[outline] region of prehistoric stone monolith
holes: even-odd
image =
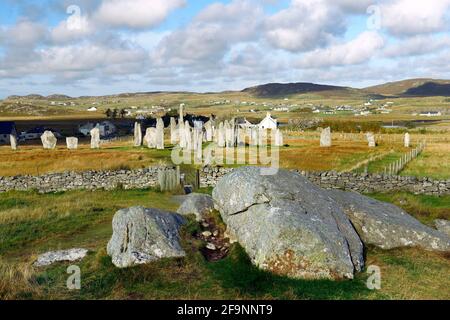
[[[176,122],[175,118],[171,117],[170,120],[170,138],[171,144],[175,145],[178,141],[179,143],[178,131],[176,127]]]
[[[66,140],[67,149],[72,150],[76,150],[78,147],[78,138],[74,137],[67,137]]]
[[[274,144],[276,147],[280,147],[283,146],[284,142],[283,139],[283,135],[281,131],[282,130],[276,129],[277,130],[273,131],[274,137]]]
[[[10,145],[12,150],[17,150],[18,146],[17,138],[16,135],[12,135],[11,133],[10,138]]]
[[[205,125],[206,137],[206,141],[209,142],[213,141],[213,127],[211,119],[210,121],[206,122]]]
[[[189,151],[193,150],[193,143],[192,134],[192,130],[188,121],[185,121],[184,129],[185,143],[186,143],[185,148],[188,152]]]
[[[330,147],[332,146],[332,142],[331,129],[330,127],[327,128],[322,130],[321,135],[320,142],[320,146],[323,147]]]
[[[157,147],[157,141],[156,137],[157,135],[156,128],[152,127],[150,127],[146,129],[146,134],[144,137],[144,141],[148,148],[153,149]]]
[[[164,123],[162,119],[160,118],[157,119],[156,130],[156,148],[159,150],[164,150]]]
[[[410,134],[408,133],[406,133],[404,137],[404,145],[407,149],[408,148],[410,147]]]
[[[249,130],[251,130],[250,137],[250,145],[253,146],[257,146],[258,144],[258,128],[254,127],[253,127]]]
[[[218,147],[222,148],[225,147],[226,143],[226,140],[225,127],[223,122],[222,121],[219,125],[218,130],[217,143]]]
[[[100,148],[100,130],[97,126],[90,131],[91,139],[91,149],[96,149]]]
[[[57,144],[57,139],[54,134],[50,131],[46,131],[42,134],[41,139],[43,146],[44,149],[55,149]]]
[[[137,147],[141,146],[142,144],[142,132],[141,125],[139,122],[135,122],[134,129],[134,146]]]
[[[367,133],[366,135],[368,143],[368,146],[371,147],[376,147],[376,144],[375,135],[371,132]]]

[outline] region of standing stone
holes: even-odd
[[[283,136],[281,130],[277,129],[274,132],[274,144],[276,147],[280,147],[284,145]]]
[[[44,149],[56,149],[57,139],[54,134],[50,131],[45,131],[41,137],[41,139],[43,146]]]
[[[141,146],[142,144],[142,132],[141,125],[139,122],[135,122],[134,129],[134,146],[137,147]]]
[[[206,141],[209,142],[213,141],[213,130],[212,121],[210,120],[205,124],[206,136]]]
[[[262,128],[259,128],[258,131],[258,146],[264,146],[266,145],[267,137],[267,130]]]
[[[171,117],[170,120],[170,134],[171,144],[175,145],[179,140],[178,133],[176,126],[176,122],[175,118]]]
[[[258,144],[258,129],[255,127],[253,127],[249,130],[251,130],[250,137],[250,145],[253,146],[257,146]]]
[[[375,135],[372,133],[370,132],[366,134],[367,139],[368,143],[368,146],[371,147],[376,147]]]
[[[226,143],[226,137],[224,124],[222,121],[219,125],[218,132],[218,139],[217,143],[218,147],[222,148],[225,147]]]
[[[182,149],[186,148],[186,142],[185,131],[184,124],[183,122],[179,122],[178,127],[178,131],[179,145]]]
[[[91,149],[96,149],[100,148],[100,130],[97,126],[90,131],[91,139]]]
[[[407,149],[408,148],[410,147],[410,134],[408,133],[406,133],[404,137],[404,145]]]
[[[202,161],[202,155],[203,149],[202,151],[203,143],[203,131],[199,129],[194,129],[194,144],[195,156],[197,161]]]
[[[226,147],[229,148],[234,148],[235,144],[235,135],[234,122],[230,121],[231,122],[225,121],[224,126],[226,143]]]
[[[78,147],[78,138],[74,137],[69,137],[65,139],[67,140],[66,141],[67,149],[72,150],[76,150]]]
[[[157,135],[156,128],[152,127],[146,129],[146,134],[144,138],[144,142],[146,143],[148,148],[153,149],[157,147],[157,141],[156,137]]]
[[[11,149],[13,150],[17,150],[18,144],[16,135],[10,135],[10,141]]]
[[[331,147],[332,145],[331,128],[329,127],[327,128],[322,130],[320,141],[320,146],[323,147]]]
[[[191,128],[188,121],[186,121],[184,126],[184,130],[185,142],[186,143],[185,148],[187,151],[191,151],[193,148],[192,133]]]
[[[160,118],[157,119],[156,130],[156,148],[159,150],[164,150],[164,123],[162,119]]]

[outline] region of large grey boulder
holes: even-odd
[[[131,208],[119,210],[115,215],[112,222],[113,228],[113,234],[107,246],[107,252],[112,258],[112,263],[119,268],[124,268],[139,264],[143,264],[163,258],[180,257],[186,256],[180,244],[179,229],[185,221],[183,217],[179,215],[157,209],[148,209],[141,207],[133,207]]]
[[[377,246],[383,249],[389,249],[401,247],[410,247],[415,246],[430,250],[446,251],[450,250],[450,238],[438,231],[424,225],[404,211],[396,206],[391,204],[382,202],[356,193],[337,190],[331,190],[327,193],[342,207],[353,224],[362,240],[365,244],[369,244]]]
[[[54,134],[50,131],[45,131],[41,136],[41,140],[44,149],[55,149],[57,144],[57,139]]]
[[[443,233],[450,237],[450,221],[448,220],[439,219],[435,220],[435,225],[438,230]]]
[[[49,266],[50,265],[57,262],[72,262],[77,261],[82,259],[88,254],[88,249],[76,248],[74,249],[55,251],[51,251],[40,255],[34,263],[33,265],[37,267]]]
[[[180,214],[185,215],[194,214],[196,217],[196,221],[200,221],[208,214],[214,209],[214,204],[213,200],[211,196],[206,194],[192,193],[182,197],[181,204],[177,212]]]
[[[262,175],[259,167],[244,167],[235,170],[221,179],[213,191],[214,202],[228,228],[228,232],[238,240],[256,266],[274,273],[291,277],[315,279],[324,278],[332,279],[353,278],[355,271],[360,271],[363,266],[363,245],[346,215],[332,199],[320,188],[314,185],[304,177],[296,173],[280,169],[276,175]]]

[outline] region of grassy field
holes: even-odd
[[[43,195],[30,192],[11,192],[1,195],[0,204],[0,299],[220,299],[450,299],[449,285],[450,257],[442,254],[426,252],[415,248],[385,251],[371,247],[367,248],[367,265],[374,264],[382,269],[382,290],[373,292],[364,286],[368,276],[364,271],[351,281],[312,281],[292,280],[261,271],[252,266],[247,256],[238,245],[234,245],[226,258],[216,262],[207,262],[199,251],[205,244],[191,236],[201,228],[193,220],[183,230],[183,244],[188,256],[183,259],[167,259],[125,270],[115,269],[106,253],[106,245],[112,233],[111,222],[114,213],[120,208],[138,205],[173,210],[177,207],[170,195],[152,190],[117,190],[112,192],[100,191],[96,192],[80,191]],[[88,257],[78,264],[82,273],[82,290],[70,291],[65,287],[68,264],[63,263],[40,269],[30,266],[37,255],[48,250],[65,249],[74,247],[84,247],[90,250]],[[406,208],[415,208],[410,213],[429,224],[433,217],[449,217],[450,196],[440,198],[416,196],[409,194],[387,195],[380,194],[372,196],[400,204]]]

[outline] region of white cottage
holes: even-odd
[[[275,130],[278,128],[278,124],[276,119],[272,118],[270,113],[268,112],[266,116],[258,125],[260,129],[270,129]]]

